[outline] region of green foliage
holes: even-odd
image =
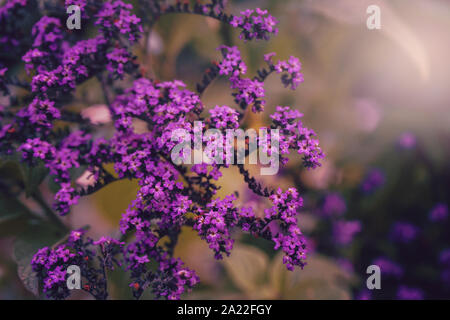
[[[224,260],[224,265],[227,272],[238,289],[244,293],[246,298],[255,299],[351,299],[351,285],[355,281],[354,277],[341,269],[333,260],[317,254],[311,255],[308,259],[308,265],[302,270],[297,269],[288,272],[282,262],[282,253],[276,255],[271,262],[267,255],[261,250],[255,247],[244,245],[236,245],[230,257]]]

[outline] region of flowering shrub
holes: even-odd
[[[233,231],[240,230],[271,241],[284,252],[283,262],[289,270],[306,265],[306,243],[298,225],[296,216],[303,203],[297,189],[275,190],[261,185],[242,165],[238,165],[244,180],[254,193],[270,200],[273,206],[266,209],[264,217],[257,217],[250,207],[239,207],[234,204],[238,195],[232,194],[221,199],[215,195],[219,187],[216,183],[226,165],[216,162],[188,167],[171,162],[170,152],[175,145],[170,136],[175,129],[184,129],[194,135],[193,120],[204,120],[205,128],[236,128],[240,126],[245,112],[264,112],[265,98],[264,82],[271,73],[280,74],[282,85],[295,89],[303,80],[299,59],[291,57],[286,61],[273,62],[273,52],[264,56],[267,66],[259,70],[256,76],[247,78],[247,68],[237,47],[220,46],[221,60],[210,67],[193,92],[181,80],[161,81],[143,76],[133,49],[144,32],[162,16],[171,13],[195,14],[216,19],[240,31],[239,38],[245,41],[266,40],[277,33],[277,20],[265,10],[245,10],[239,15],[226,14],[224,0],[214,0],[205,4],[174,3],[169,5],[158,1],[139,1],[139,7],[120,1],[67,0],[66,5],[78,5],[82,11],[83,24],[96,26],[97,34],[87,39],[65,28],[65,7],[52,2],[43,7],[33,0],[8,1],[0,10],[1,33],[0,42],[15,47],[25,65],[27,76],[7,67],[17,62],[17,55],[0,60],[0,90],[9,98],[10,104],[0,108],[0,152],[5,159],[19,158],[32,177],[33,184],[26,186],[27,193],[45,207],[37,187],[48,173],[58,187],[54,197],[53,208],[45,208],[50,221],[63,231],[67,228],[54,214],[67,215],[81,197],[89,195],[118,180],[138,179],[139,191],[120,221],[121,238],[104,237],[96,241],[84,235],[85,229],[71,231],[59,244],[42,248],[34,255],[31,265],[47,298],[65,299],[71,294],[65,284],[68,265],[79,265],[83,279],[82,289],[100,300],[108,297],[107,270],[119,267],[128,272],[130,289],[137,299],[147,290],[156,298],[176,299],[199,282],[197,275],[173,255],[182,226],[192,228],[209,246],[218,260],[231,254],[233,246]],[[293,108],[279,106],[271,118],[271,128],[280,130],[280,156],[295,150],[302,156],[305,168],[316,168],[324,156],[313,131],[305,127],[300,120],[302,114]],[[89,80],[96,80],[102,88],[109,117],[113,120],[115,131],[112,137],[102,136],[98,122],[91,122],[81,113],[72,111],[68,108],[78,87]],[[201,95],[216,76],[225,76],[229,81],[236,107],[216,106],[205,116]],[[33,8],[43,16],[37,16],[30,35],[20,38],[15,37],[20,28],[14,23]],[[81,189],[74,184],[76,168],[86,168],[94,183]],[[137,119],[146,123],[146,132],[137,132],[132,124]],[[280,225],[275,233],[268,226],[271,222]],[[26,91],[26,95],[18,96],[17,89]],[[109,171],[107,164],[113,165],[114,172]],[[282,165],[289,159],[282,157]],[[14,194],[2,185],[9,194]]]

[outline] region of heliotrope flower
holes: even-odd
[[[81,197],[94,193],[114,181],[125,179],[137,181],[139,188],[135,198],[123,214],[118,226],[123,240],[106,235],[95,241],[86,236],[84,229],[73,230],[64,240],[53,246],[41,249],[33,257],[32,266],[47,297],[55,299],[65,299],[71,294],[65,285],[68,265],[79,265],[84,283],[82,289],[98,299],[108,298],[106,270],[119,267],[128,272],[130,288],[137,299],[148,289],[156,298],[178,299],[199,282],[198,276],[173,254],[182,228],[192,228],[209,245],[215,258],[222,259],[231,253],[236,232],[243,232],[269,241],[284,253],[283,262],[289,270],[306,265],[306,241],[298,224],[298,214],[304,201],[295,188],[273,190],[262,185],[240,164],[239,171],[251,192],[269,199],[271,205],[261,218],[252,208],[236,205],[238,194],[217,198],[217,181],[222,175],[224,158],[188,167],[171,161],[171,150],[176,145],[171,136],[176,129],[184,129],[193,140],[205,147],[211,146],[218,141],[195,141],[196,134],[210,129],[236,129],[241,127],[244,111],[263,112],[266,103],[264,83],[269,74],[278,73],[284,85],[294,90],[303,79],[299,58],[291,57],[286,61],[271,62],[271,55],[265,57],[268,66],[251,77],[237,47],[219,46],[221,60],[211,66],[193,92],[180,79],[162,81],[147,78],[139,72],[138,59],[132,55],[144,31],[143,24],[153,24],[162,15],[172,13],[194,13],[213,18],[237,28],[243,41],[266,39],[277,33],[277,20],[261,8],[246,10],[235,16],[224,12],[224,1],[214,0],[206,4],[175,3],[162,6],[153,1],[146,9],[148,17],[137,16],[132,5],[121,1],[66,0],[64,5],[79,5],[82,11],[83,23],[89,23],[97,29],[94,36],[66,30],[63,20],[50,9],[44,17],[39,10],[28,39],[16,39],[26,49],[16,58],[23,61],[30,80],[20,80],[5,74],[15,71],[0,65],[0,90],[10,95],[9,86],[17,85],[27,91],[18,108],[7,106],[0,110],[0,153],[9,155],[17,153],[23,162],[30,167],[39,165],[47,169],[57,188],[52,207],[61,215],[67,215]],[[280,154],[282,164],[286,164],[289,151],[297,151],[307,168],[316,168],[324,157],[315,132],[303,125],[301,113],[292,107],[279,107],[270,118],[270,129],[280,129]],[[80,84],[97,83],[104,96],[103,119],[94,119],[87,109],[80,111],[73,106]],[[206,112],[200,95],[217,75],[226,77],[230,84],[235,105],[217,105]],[[27,1],[8,1],[0,10],[0,43],[12,41],[6,21],[25,5]],[[80,172],[87,172],[93,177],[89,184],[79,187]],[[104,134],[99,125],[112,121],[111,134]],[[137,121],[144,124],[139,131],[136,127]],[[201,127],[194,126],[193,121],[201,121]],[[64,11],[57,4],[54,12]],[[259,139],[259,146],[267,142]]]
[[[433,207],[429,213],[429,219],[434,222],[436,222],[441,221],[446,219],[448,215],[448,207],[446,204],[442,203],[438,203]]]
[[[346,245],[350,244],[353,240],[354,236],[362,230],[361,222],[354,220],[356,221],[336,221],[333,225],[333,237],[335,242],[339,245]]]
[[[412,241],[417,237],[419,230],[417,227],[412,224],[408,222],[396,222],[392,227],[391,234],[392,238],[397,241],[403,243],[407,243]]]

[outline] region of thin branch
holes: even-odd
[[[32,198],[40,205],[48,219],[53,223],[59,228],[65,231],[69,230],[67,226],[63,223],[53,210],[50,207],[43,198],[41,193],[38,189],[37,191],[33,193]]]

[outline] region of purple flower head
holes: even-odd
[[[378,169],[371,169],[367,174],[363,180],[361,184],[361,189],[364,193],[369,194],[374,192],[378,189],[383,185],[385,184],[386,179],[385,174],[382,170]]]
[[[402,285],[403,286],[400,286],[397,292],[397,298],[400,300],[423,300],[424,296],[422,290],[417,288],[413,288]]]
[[[405,132],[399,136],[397,143],[400,148],[403,149],[411,149],[415,147],[417,142],[416,136],[413,133],[409,132]]]
[[[446,249],[442,251],[441,251],[440,255],[440,259],[439,260],[442,265],[448,267],[450,267],[450,249]]]
[[[239,113],[234,109],[227,106],[217,106],[209,111],[211,115],[211,119],[210,117],[212,127],[219,129],[235,129],[239,127]]]
[[[391,232],[391,237],[396,241],[403,243],[408,243],[412,241],[416,238],[419,231],[417,227],[410,223],[406,222],[396,222],[393,226]]]
[[[331,193],[327,195],[326,195],[321,209],[321,213],[325,216],[327,216],[327,217],[336,215],[339,216],[343,214],[347,209],[346,203],[344,198],[338,193]]]
[[[95,24],[100,26],[100,28],[106,38],[115,37],[123,35],[126,35],[128,39],[131,43],[135,42],[139,39],[140,35],[143,31],[140,18],[131,13],[133,6],[130,4],[119,1],[112,1],[110,0],[105,3],[99,13],[96,15],[97,19]]]
[[[443,270],[441,273],[441,279],[446,285],[450,285],[450,269],[446,269],[448,270]]]
[[[114,265],[120,266],[121,264],[117,257],[121,250],[114,249],[108,244],[113,244],[122,245],[117,240],[110,238],[105,238],[95,243],[92,239],[85,237],[85,231],[80,229],[71,232],[67,244],[63,244],[51,249],[48,247],[41,248],[33,257],[31,263],[33,271],[42,279],[43,286],[43,290],[47,297],[54,299],[65,299],[70,295],[70,291],[67,287],[66,283],[67,267],[74,265],[80,268],[83,285],[83,289],[89,292],[98,299],[107,299],[105,269],[113,269]],[[102,249],[100,253],[93,247],[99,244]],[[94,260],[98,260],[100,265],[93,264]]]
[[[280,129],[281,135],[279,144],[280,146],[281,154],[287,154],[290,148],[297,149],[298,154],[302,155],[304,166],[308,168],[315,168],[320,166],[320,160],[324,158],[325,156],[321,149],[316,135],[314,131],[303,126],[303,123],[299,120],[304,115],[297,110],[294,110],[287,106],[277,106],[275,113],[270,116],[273,122],[274,127]],[[287,163],[287,158],[281,157],[281,163]]]
[[[372,262],[373,265],[375,265],[379,266],[383,275],[392,276],[398,278],[402,276],[403,274],[403,268],[394,262],[384,257],[379,257]]]
[[[438,203],[433,207],[429,213],[429,219],[434,222],[436,222],[441,221],[446,219],[448,215],[448,207],[446,204],[442,203]]]
[[[363,289],[356,295],[355,299],[358,300],[371,300],[372,298],[372,293],[371,291],[367,289]]]
[[[277,34],[279,30],[275,27],[278,23],[278,21],[264,10],[257,8],[254,10],[248,10],[242,11],[240,16],[232,16],[230,23],[233,27],[242,29],[239,38],[245,41],[255,39],[259,40],[260,39],[268,40],[270,38],[270,34]]]
[[[362,227],[359,221],[353,220],[355,221],[338,221],[333,224],[333,237],[335,242],[339,245],[344,245],[342,246],[348,245],[352,242],[355,235],[361,231]]]

